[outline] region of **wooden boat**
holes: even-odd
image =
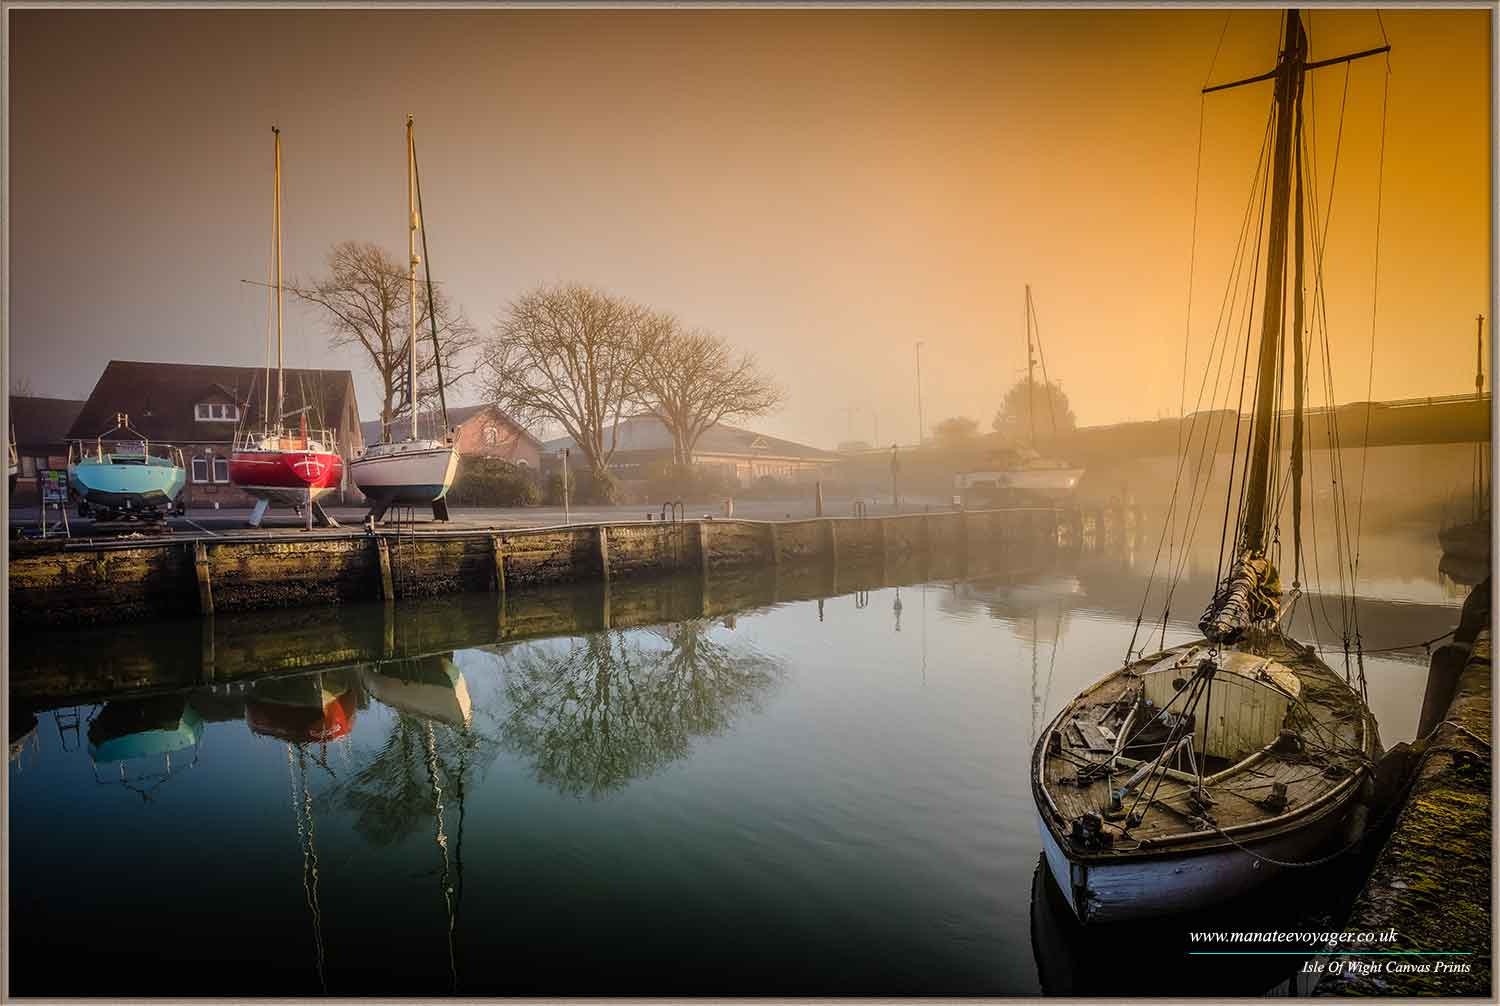
[[[283,318],[281,228],[281,161],[279,129],[274,128],[274,188],[273,221],[275,270],[276,392],[274,413],[270,401],[270,369],[268,361],[265,386],[264,428],[258,433],[241,436],[228,461],[230,482],[258,500],[248,523],[257,528],[271,502],[290,505],[304,513],[307,527],[311,529],[317,499],[339,489],[343,483],[343,459],[336,450],[335,438],[329,430],[309,431],[306,408],[299,410],[299,429],[291,430],[286,425],[283,360]],[[333,523],[323,514],[324,523]]]
[[[406,126],[409,234],[410,319],[407,399],[411,421],[409,435],[405,440],[371,445],[349,464],[356,485],[373,503],[371,518],[379,521],[392,505],[432,505],[435,519],[448,519],[445,497],[454,480],[459,454],[449,433],[446,404],[442,391],[441,363],[435,311],[429,310],[435,366],[438,371],[439,397],[442,409],[443,438],[418,438],[417,286],[416,265],[426,257],[425,228],[421,221],[412,117],[408,114]],[[417,254],[416,236],[420,228],[424,252]],[[429,304],[433,303],[430,273],[426,276]]]
[[[1249,891],[1282,869],[1275,861],[1308,862],[1347,831],[1379,749],[1375,724],[1359,695],[1310,651],[1272,631],[1235,649],[1217,649],[1206,640],[1155,653],[1106,677],[1075,698],[1044,731],[1036,745],[1032,769],[1047,863],[1077,917],[1086,922],[1105,922],[1198,909]]]
[[[91,442],[77,441],[70,445],[68,460],[68,485],[78,499],[78,515],[85,517],[93,515],[103,519],[158,518],[169,512],[186,512],[178,499],[186,483],[186,468],[181,450],[173,445],[153,443],[130,427],[128,415],[121,413],[116,415],[116,427],[98,436]]]
[[[1302,83],[1306,71],[1387,51],[1388,47],[1310,64],[1299,13],[1287,11],[1281,54],[1275,71],[1205,91],[1275,80],[1274,149],[1264,190],[1270,195],[1259,353],[1253,360],[1256,395],[1237,497],[1231,485],[1216,593],[1199,623],[1205,638],[1132,660],[1134,637],[1123,666],[1073,698],[1040,735],[1032,752],[1031,775],[1046,863],[1074,914],[1085,923],[1131,920],[1197,909],[1248,892],[1283,869],[1310,865],[1353,844],[1368,818],[1372,766],[1379,753],[1378,731],[1364,701],[1362,672],[1357,685],[1333,672],[1314,651],[1283,635],[1283,623],[1300,589],[1305,356]],[[1292,596],[1284,600],[1275,563],[1280,553],[1280,501],[1290,484],[1294,573]],[[1272,443],[1284,369],[1294,402],[1289,471],[1277,471],[1278,446]],[[1284,299],[1293,300],[1292,322],[1284,327]],[[1295,360],[1283,368],[1288,343]],[[1288,269],[1289,238],[1296,242]]]

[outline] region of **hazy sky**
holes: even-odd
[[[255,365],[265,359],[266,291],[239,281],[266,277],[270,236],[271,124],[282,127],[286,274],[311,278],[337,240],[380,241],[400,258],[405,240],[404,114],[415,113],[433,271],[484,330],[512,296],[541,282],[583,281],[673,312],[752,351],[789,389],[786,408],[755,426],[823,446],[855,433],[909,442],[917,431],[912,347],[920,338],[927,423],[961,412],[987,422],[1024,365],[1023,284],[1032,283],[1050,375],[1062,381],[1083,424],[1177,413],[1181,379],[1200,114],[1204,124],[1192,333],[1200,352],[1212,331],[1271,96],[1269,83],[1200,98],[1203,83],[1258,74],[1274,65],[1280,13],[1195,11],[698,11],[285,12],[11,12],[11,346],[13,373],[41,393],[84,396],[109,358]],[[1382,15],[1392,52],[1381,212],[1375,398],[1457,393],[1472,389],[1474,314],[1490,314],[1490,14],[1486,11],[1397,11]],[[1337,398],[1363,400],[1368,377],[1377,171],[1386,60],[1368,59],[1343,67],[1313,75],[1322,206],[1339,149],[1326,259]],[[353,367],[364,418],[378,413],[373,381],[352,352],[330,352],[317,315],[288,305],[288,365]],[[1313,10],[1309,27],[1314,60],[1380,44],[1383,30],[1372,11]]]

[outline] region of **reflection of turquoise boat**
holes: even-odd
[[[118,782],[141,795],[144,800],[172,774],[172,754],[192,747],[194,752],[192,763],[196,764],[196,752],[203,733],[203,721],[184,694],[107,703],[88,725],[88,749],[97,782],[106,782],[98,774],[98,765],[119,763]],[[149,767],[127,768],[127,763],[159,757],[163,759],[163,767],[158,772]]]
[[[202,737],[203,724],[198,712],[179,695],[162,698],[108,703],[89,725],[88,734],[89,753],[97,765],[168,754],[196,745]]]
[[[468,725],[472,717],[472,706],[465,679],[448,654],[404,660],[391,661],[366,669],[364,678],[367,689],[383,704],[400,712],[456,726]]]
[[[180,449],[170,445],[152,443],[128,426],[128,415],[117,414],[117,426],[89,443],[79,440],[70,447],[68,466],[70,488],[79,497],[79,516],[88,516],[96,510],[103,517],[156,516],[162,510],[172,510],[186,483],[184,459]],[[122,431],[130,437],[108,439]],[[177,512],[183,512],[182,505],[176,505]]]

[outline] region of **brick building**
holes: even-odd
[[[540,441],[504,411],[493,405],[473,405],[449,408],[448,415],[450,426],[455,429],[456,443],[461,455],[490,457],[508,461],[534,474],[539,471],[543,447]],[[375,443],[380,441],[380,421],[365,422],[362,428],[365,443]],[[398,423],[393,429],[393,438],[406,436],[405,423]],[[419,430],[425,430],[425,421]]]
[[[90,440],[114,427],[116,413],[127,413],[131,427],[151,440],[179,446],[188,462],[186,504],[192,507],[253,505],[253,499],[229,483],[229,458],[236,441],[262,429],[266,387],[265,368],[122,361],[111,361],[66,433],[69,440]],[[337,499],[356,503],[363,498],[348,475],[347,463],[363,446],[353,379],[349,370],[285,369],[285,414],[293,416],[306,407],[309,430],[326,429],[333,433],[337,451],[346,459],[345,484]],[[276,375],[273,370],[270,380],[274,399]],[[288,421],[296,426],[299,416]]]

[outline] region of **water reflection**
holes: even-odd
[[[537,780],[568,794],[598,797],[688,755],[692,738],[722,733],[742,710],[752,709],[783,672],[777,662],[752,650],[728,644],[712,635],[713,628],[728,621],[698,618],[642,633],[598,632],[560,644],[526,643],[503,650],[504,693],[512,709],[501,730],[508,746],[531,762]]]
[[[203,721],[184,695],[107,702],[87,723],[88,753],[96,782],[118,784],[140,795],[142,801],[149,801],[154,792],[172,777],[172,754],[191,748],[194,754],[188,767],[195,765],[203,731]],[[100,766],[117,766],[118,779],[108,769],[101,778]]]
[[[76,974],[77,988],[102,992],[357,993],[825,992],[1002,993],[1260,992],[1284,983],[1283,964],[1240,970],[1187,964],[1180,928],[1085,933],[1049,909],[1032,875],[1038,846],[1024,766],[1037,722],[1119,656],[1138,613],[1149,554],[1012,552],[1001,556],[894,557],[883,566],[795,569],[454,598],[33,636],[13,648],[11,743],[31,753],[11,767],[18,990],[51,990],[64,962],[103,953],[111,965]],[[1452,604],[1370,600],[1369,646],[1433,637],[1452,626]],[[1372,700],[1384,733],[1421,701],[1421,664],[1389,658],[1372,672]],[[1265,916],[1336,910],[1331,874],[1319,871]],[[1170,632],[1190,632],[1206,577],[1184,577]],[[100,948],[90,934],[117,917],[144,918],[158,928]],[[159,890],[186,883],[204,891],[192,914],[154,906]],[[118,790],[119,763],[152,802]],[[72,718],[88,702],[103,705],[93,720]],[[134,777],[165,770],[170,757],[174,782]],[[183,987],[152,984],[169,971]],[[1436,594],[1425,580],[1407,593]]]

